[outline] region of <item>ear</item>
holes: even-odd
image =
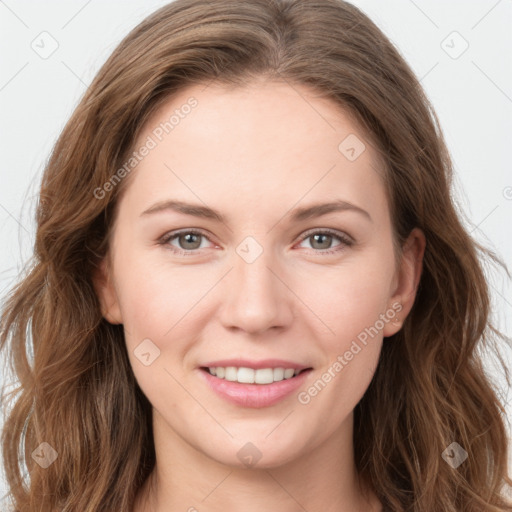
[[[112,281],[108,256],[108,254],[95,269],[92,277],[93,285],[99,300],[103,317],[111,324],[122,324],[123,322],[116,291]]]
[[[383,332],[384,337],[391,336],[400,330],[405,319],[411,310],[413,306],[421,276],[423,264],[423,258],[426,244],[426,240],[423,232],[418,228],[414,228],[409,235],[403,246],[401,260],[399,268],[393,283],[392,295],[389,300],[388,309],[396,312],[395,318],[386,323]]]

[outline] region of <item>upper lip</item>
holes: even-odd
[[[311,367],[307,365],[303,365],[295,362],[278,359],[268,359],[257,361],[252,361],[244,359],[224,359],[208,362],[199,366],[204,367],[244,367],[253,369],[278,368],[301,370],[306,369]]]

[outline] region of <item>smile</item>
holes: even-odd
[[[264,368],[256,370],[244,367],[214,367],[217,375],[213,375],[209,367],[201,367],[199,373],[205,380],[210,389],[226,401],[237,406],[249,408],[260,408],[272,406],[283,400],[301,387],[312,371],[312,368],[302,369]],[[260,383],[250,383],[242,382],[243,378],[264,381]],[[274,380],[274,372],[276,372],[276,380]],[[272,371],[272,382],[270,380]]]

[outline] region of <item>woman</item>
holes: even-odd
[[[1,347],[8,347],[21,386],[3,432],[4,462],[15,511],[112,511],[224,510],[449,511],[511,510],[503,407],[484,371],[476,349],[501,339],[489,323],[489,293],[477,252],[493,257],[471,239],[460,222],[449,194],[451,163],[436,118],[414,74],[380,30],[354,6],[337,0],[293,1],[178,0],[154,13],[126,37],[102,68],[59,138],[42,180],[34,265],[10,297],[2,318]],[[17,448],[23,439],[31,486],[23,487]],[[31,338],[35,349],[32,368],[25,354]]]

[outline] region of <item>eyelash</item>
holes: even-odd
[[[327,228],[321,230],[317,229],[315,230],[307,231],[299,241],[299,244],[316,234],[329,235],[337,239],[341,243],[336,248],[323,250],[319,249],[310,249],[317,253],[323,255],[332,254],[340,252],[346,247],[351,247],[354,243],[352,239],[345,235],[332,229]],[[187,250],[175,248],[174,246],[170,245],[170,241],[184,234],[191,234],[201,236],[209,240],[208,236],[203,231],[192,229],[186,230],[174,231],[166,234],[159,240],[159,244],[167,247],[177,254],[187,256],[196,255],[201,249],[195,249]]]

